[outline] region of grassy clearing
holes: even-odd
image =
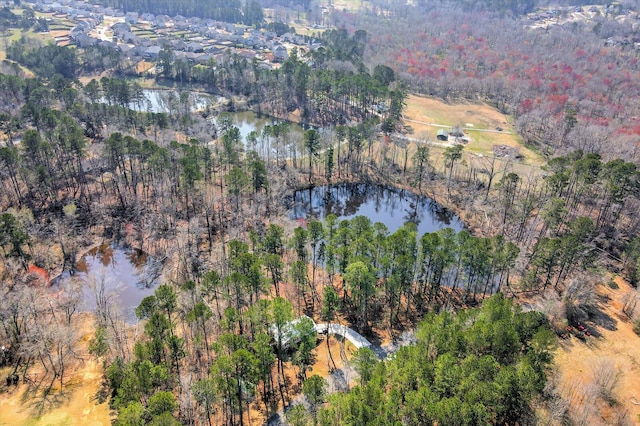
[[[436,132],[443,126],[451,127],[460,126],[468,129],[466,133],[470,140],[464,150],[482,155],[492,155],[494,145],[505,145],[517,148],[524,155],[526,164],[539,165],[544,164],[544,159],[540,155],[523,145],[520,137],[515,133],[508,117],[489,105],[480,103],[476,104],[470,103],[448,104],[440,100],[416,95],[410,95],[407,100],[407,105],[404,116],[407,124],[413,129],[415,135],[422,135],[431,140],[435,140]],[[495,130],[498,128],[504,129],[500,132]]]
[[[361,9],[365,5],[363,0],[323,0],[320,2],[321,6],[329,7],[330,6],[335,9],[339,10],[343,10],[345,9],[351,11],[356,11]]]
[[[319,29],[310,27],[305,24],[295,23],[291,23],[290,26],[294,28],[297,34],[303,35],[314,36],[318,36],[323,33],[327,29]]]
[[[453,126],[459,124],[465,127],[473,127],[479,129],[493,129],[496,127],[503,127],[508,125],[507,117],[499,112],[495,109],[485,104],[462,103],[458,104],[449,104],[437,99],[415,95],[410,95],[407,100],[407,106],[405,110],[405,117],[418,121]],[[470,124],[473,126],[466,126]]]
[[[65,30],[69,31],[72,27],[72,26],[61,24],[52,24],[50,25],[49,26],[49,31],[56,31]]]
[[[189,31],[177,31],[170,34],[175,37],[180,37],[188,39],[201,36],[197,33],[196,33]]]

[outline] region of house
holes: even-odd
[[[283,45],[277,45],[273,50],[273,58],[274,62],[283,62],[287,60],[288,58],[288,53],[286,49]]]
[[[315,336],[317,334],[315,322],[305,314],[295,319],[284,324],[278,329],[274,324],[268,329],[273,339],[274,343],[280,344],[282,348],[288,349],[298,344],[304,336],[300,333],[307,332],[311,333]]]
[[[256,38],[252,36],[246,37],[248,38],[243,39],[243,43],[245,46],[252,47],[257,47],[260,41]]]
[[[117,44],[111,41],[105,40],[102,40],[98,41],[98,46],[106,48],[115,49],[116,49],[117,45]]]
[[[209,63],[209,61],[213,59],[215,57],[211,54],[207,53],[203,53],[203,54],[198,55],[195,61],[198,64],[205,65]]]
[[[293,42],[294,36],[294,34],[293,34],[289,32],[283,34],[280,37],[280,39],[285,42]]]
[[[117,46],[117,50],[118,50],[122,53],[124,57],[131,57],[135,52],[134,48],[126,44],[120,44]]]
[[[147,48],[144,52],[143,57],[148,60],[153,60],[153,61],[157,60],[160,52],[162,48],[159,46],[152,46]]]
[[[443,129],[439,129],[437,132],[437,140],[442,141],[448,141],[448,139],[449,135],[447,131]]]
[[[190,24],[185,20],[180,20],[178,21],[174,21],[174,28],[178,29],[179,30],[186,30],[190,29]]]
[[[127,24],[134,25],[138,23],[138,16],[137,12],[127,12],[125,16],[125,21]]]
[[[131,32],[127,32],[123,34],[122,33],[121,39],[126,43],[134,44],[138,44],[140,40],[138,36]]]
[[[198,17],[192,17],[188,20],[191,27],[193,29],[199,28],[202,24],[202,19]]]
[[[157,15],[152,21],[152,26],[156,28],[165,28],[167,25],[167,23],[170,18],[166,15]]]
[[[75,42],[77,46],[84,48],[86,47],[95,46],[98,44],[99,40],[89,36],[85,34],[81,34],[75,38]]]
[[[133,52],[134,55],[140,57],[144,57],[145,53],[148,48],[147,46],[139,45],[135,45],[132,52]]]
[[[256,56],[256,51],[248,49],[243,49],[238,52],[238,54],[239,56],[244,58],[250,60],[254,59]]]
[[[115,35],[120,37],[125,34],[131,32],[131,29],[129,25],[123,22],[118,22],[111,26],[111,29],[114,34]]]
[[[196,42],[191,42],[186,44],[185,50],[189,52],[200,53],[204,51],[203,47],[200,43]]]
[[[173,40],[169,43],[174,50],[178,51],[182,51],[186,50],[187,44],[182,40],[178,40]]]

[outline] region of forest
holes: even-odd
[[[331,9],[332,28],[313,35],[322,45],[316,50],[292,49],[287,60],[270,70],[236,53],[200,66],[174,56],[169,46],[161,49],[156,76],[141,75],[118,50],[107,47],[71,48],[42,43],[23,34],[7,43],[0,81],[0,281],[0,391],[23,387],[39,415],[55,408],[85,362],[100,365],[98,401],[108,405],[114,425],[235,424],[348,425],[375,424],[598,424],[603,415],[589,411],[589,418],[555,386],[553,353],[572,333],[582,342],[601,339],[598,284],[620,277],[634,286],[622,309],[625,322],[640,329],[636,303],[640,272],[638,136],[638,50],[604,43],[611,36],[632,37],[633,24],[601,14],[589,22],[529,29],[519,15],[534,10],[539,2],[460,2],[369,2],[359,10]],[[292,193],[344,182],[396,188],[432,198],[440,208],[456,213],[465,226],[460,232],[448,227],[421,234],[410,219],[395,231],[367,217],[290,217],[289,204]],[[521,143],[541,158],[518,161],[478,153],[471,144],[437,145],[430,134],[414,134],[405,114],[408,98],[419,93],[450,102],[487,103],[505,115]],[[104,243],[137,249],[162,264],[159,282],[135,309],[134,326],[108,290],[105,276],[85,288],[72,280],[59,285],[56,277],[79,274],[79,264],[91,249]],[[112,4],[127,9],[242,22],[253,2],[198,5],[183,1]],[[615,395],[613,383],[601,378],[590,392],[607,413],[604,421],[631,424],[637,419]],[[244,138],[233,114],[246,109],[271,118]],[[371,343],[359,348],[336,334],[319,332],[322,323],[345,325]],[[150,89],[162,89],[163,112],[141,108]],[[192,93],[214,95],[218,102],[198,109]],[[39,25],[3,12],[6,26]],[[82,305],[88,296],[96,308],[88,317]],[[624,2],[623,7],[638,11],[636,2]]]
[[[120,9],[126,12],[151,13],[158,15],[164,14],[171,16],[179,15],[191,17],[196,17],[212,19],[233,23],[240,22],[250,24],[254,23],[251,19],[257,19],[257,22],[261,22],[262,10],[256,2],[247,2],[247,7],[243,9],[240,0],[208,0],[204,2],[182,0],[178,2],[170,1],[160,1],[156,0],[152,1],[136,0],[130,1],[110,0],[100,1],[93,1],[93,3]]]

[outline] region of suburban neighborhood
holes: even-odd
[[[279,35],[274,32],[263,29],[254,29],[243,25],[193,17],[141,14],[131,12],[127,13],[117,9],[75,0],[37,0],[29,2],[34,10],[50,22],[50,32],[54,33],[55,43],[62,46],[74,44],[80,47],[101,46],[118,49],[127,59],[141,61],[156,61],[163,48],[171,50],[175,59],[181,59],[196,64],[209,64],[212,60],[218,63],[224,62],[234,53],[250,60],[255,60],[262,67],[271,69],[287,59],[292,48],[296,48],[300,51],[314,50],[320,47],[320,42],[314,38],[289,32]]]

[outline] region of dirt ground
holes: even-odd
[[[34,404],[34,400],[27,395],[28,386],[21,382],[17,388],[5,388],[4,383],[0,383],[0,426],[15,426],[19,425],[32,426],[63,426],[71,425],[106,426],[111,424],[111,416],[108,403],[99,403],[96,398],[102,382],[101,364],[86,352],[87,343],[92,334],[93,326],[92,315],[82,313],[87,317],[85,321],[77,321],[83,325],[84,336],[78,351],[85,361],[77,365],[69,377],[63,393],[54,392],[49,403],[55,407],[42,415],[37,414],[38,407]],[[9,371],[0,371],[0,378],[4,379]]]
[[[599,286],[598,291],[601,312],[610,325],[606,327],[593,327],[600,337],[587,337],[584,342],[573,336],[566,340],[561,340],[555,355],[555,362],[559,375],[557,386],[562,396],[571,403],[573,416],[578,418],[582,417],[586,424],[640,424],[640,337],[633,332],[631,320],[622,312],[623,297],[633,291],[632,287],[622,279],[616,278],[617,289],[604,285]],[[611,367],[617,379],[617,385],[612,387],[613,404],[606,403],[597,393],[596,375],[602,376],[604,366]],[[628,423],[617,423],[622,418]]]
[[[101,367],[94,359],[86,362],[84,367],[73,376],[77,384],[72,386],[60,399],[60,406],[41,416],[33,416],[33,407],[29,404],[23,404],[23,398],[27,385],[21,385],[15,390],[5,392],[0,398],[0,426],[25,425],[33,426],[40,425],[54,426],[61,425],[75,425],[106,426],[111,424],[109,408],[107,403],[98,404],[95,398],[101,382]]]

